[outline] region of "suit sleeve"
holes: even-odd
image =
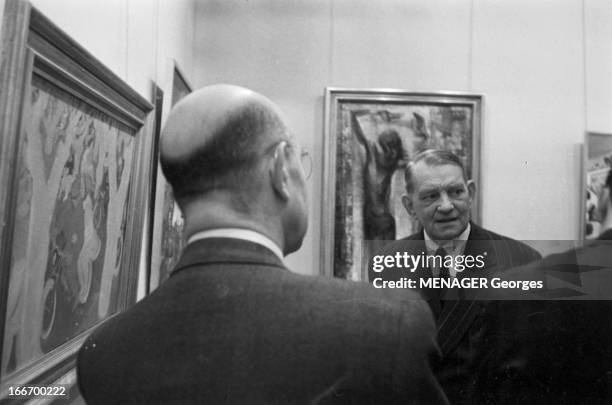
[[[432,314],[426,301],[418,299],[404,300],[399,321],[397,353],[392,378],[392,382],[400,393],[406,393],[413,401],[416,397],[418,404],[445,404],[449,403],[435,375],[434,370],[441,357],[441,352],[436,341],[436,329]]]

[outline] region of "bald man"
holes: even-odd
[[[300,161],[301,149],[292,138],[277,107],[267,99],[245,88],[218,84],[195,92],[180,101],[169,114],[160,143],[162,167],[185,216],[187,247],[168,281],[132,308],[107,321],[88,338],[79,352],[77,366],[79,387],[88,404],[130,403],[281,404],[322,403],[446,403],[446,398],[433,377],[430,362],[439,353],[434,340],[435,326],[427,305],[415,295],[404,294],[400,297],[378,291],[369,285],[293,273],[284,266],[283,257],[300,247],[307,228],[308,214],[305,173]]]

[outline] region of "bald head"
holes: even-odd
[[[276,141],[287,138],[287,131],[277,108],[270,100],[250,90],[241,87],[228,85],[215,85],[200,89],[185,97],[171,110],[162,134],[160,144],[160,158],[164,174],[172,186],[178,202],[182,204],[190,199],[214,190],[227,189],[243,193],[248,191],[248,185],[253,185],[253,167],[257,164],[266,148]]]

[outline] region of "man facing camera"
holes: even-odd
[[[241,404],[346,403],[446,403],[446,399],[432,373],[430,361],[436,358],[435,325],[428,306],[416,293],[401,297],[381,293],[369,285],[293,273],[286,268],[282,257],[299,249],[307,229],[306,174],[299,159],[303,152],[292,137],[277,107],[268,99],[243,87],[216,85],[197,90],[179,102],[170,113],[160,141],[161,165],[185,217],[187,247],[168,281],[129,310],[107,321],[89,337],[78,354],[78,384],[87,403],[237,403]]]
[[[426,150],[416,155],[406,169],[405,174],[407,193],[402,200],[406,210],[418,220],[422,227],[421,231],[385,247],[386,257],[400,251],[415,257],[428,255],[442,259],[430,268],[421,268],[412,273],[400,272],[403,276],[422,277],[424,271],[431,272],[432,276],[448,279],[472,277],[486,277],[494,271],[527,263],[541,257],[536,251],[522,243],[483,228],[470,221],[470,214],[476,191],[475,183],[468,178],[462,161],[453,153],[440,150]],[[481,317],[487,302],[476,302],[463,299],[461,289],[432,288],[421,291],[428,300],[437,318],[438,340],[444,357],[438,375],[441,383],[452,404],[470,400],[474,394],[476,378],[485,344],[482,338],[495,329],[495,317]],[[474,270],[464,268],[467,262],[475,266]]]

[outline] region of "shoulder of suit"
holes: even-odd
[[[341,317],[334,324],[343,326],[336,332],[342,336],[365,336],[352,343],[356,356],[361,356],[360,351],[365,350],[384,365],[389,356],[401,363],[400,369],[414,370],[415,364],[425,364],[429,355],[433,356],[437,349],[435,338],[436,334],[436,325],[430,306],[416,291],[408,290],[377,289],[368,283],[336,279],[332,280],[327,279],[322,289],[329,299],[323,298],[323,301],[328,303],[320,317],[327,318]],[[400,372],[394,366],[390,366],[389,371]]]
[[[472,231],[469,237],[470,240],[481,240],[504,241],[508,246],[510,248],[519,252],[532,260],[536,260],[542,257],[539,252],[525,243],[515,239],[505,236],[484,228],[472,223]]]
[[[407,330],[411,331],[410,335],[415,336],[425,334],[435,333],[435,322],[429,305],[418,292],[408,289],[397,290],[395,289],[377,289],[373,285],[364,282],[358,283],[350,282],[357,290],[353,297],[357,301],[359,306],[367,312],[371,310],[385,315],[406,333]]]
[[[479,226],[474,223],[471,223],[471,231],[469,237],[470,240],[515,240],[508,237]]]
[[[608,239],[597,239],[589,241],[579,248],[570,250],[579,259],[577,260],[592,258],[598,258],[602,263],[612,267],[612,240]]]
[[[314,276],[296,275],[304,280],[304,287],[316,294],[328,294],[338,301],[350,299],[353,304],[357,306],[362,306],[375,307],[380,306],[389,309],[404,307],[414,308],[414,310],[427,312],[429,307],[418,292],[411,290],[378,289],[368,282],[358,282],[335,278],[331,278],[319,276]]]

